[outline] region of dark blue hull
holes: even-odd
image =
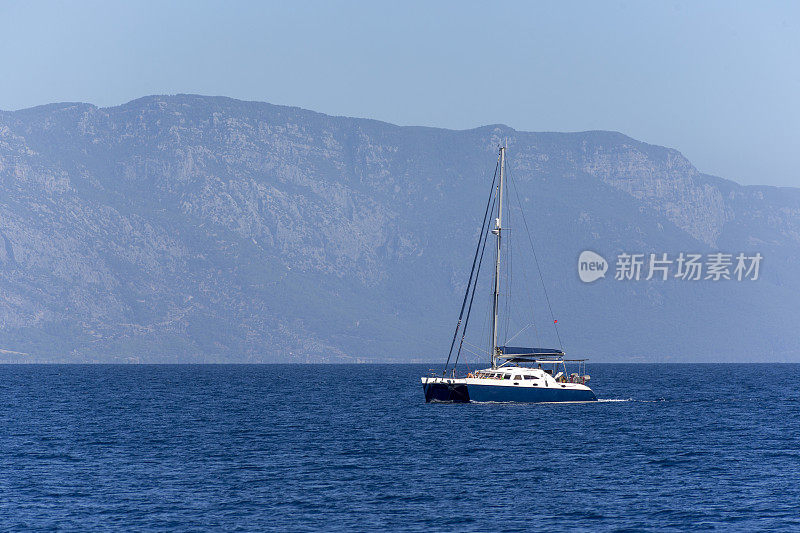
[[[469,394],[471,401],[484,402],[574,402],[597,401],[596,395],[590,390],[580,390],[561,388],[500,386],[490,385],[469,385]]]
[[[458,384],[438,383],[423,384],[426,402],[468,403],[470,398],[467,386],[463,384]]]
[[[553,402],[580,402],[597,401],[596,395],[590,390],[586,389],[579,390],[563,388],[531,387],[521,387],[509,386],[439,383],[423,385],[426,402],[466,403],[471,401],[478,402],[513,402],[530,403]]]

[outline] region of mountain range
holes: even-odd
[[[496,125],[461,131],[421,127],[402,127],[373,120],[330,116],[301,109],[204,95],[147,96],[117,107],[101,108],[85,103],[58,103],[17,111],[0,111],[0,362],[359,362],[440,361],[447,357],[501,143],[508,147],[509,197],[519,204],[509,208],[509,229],[516,243],[507,287],[519,286],[510,305],[516,320],[503,326],[505,338],[561,346],[570,354],[601,361],[798,361],[800,352],[800,189],[742,185],[700,172],[676,150],[643,143],[617,132],[533,133]],[[614,280],[615,262],[620,253],[717,254],[763,255],[757,280]],[[489,283],[480,279],[468,363],[483,359]],[[584,249],[596,252],[610,263],[606,277],[589,284],[578,279],[577,258]]]

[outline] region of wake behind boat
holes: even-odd
[[[498,159],[499,181],[496,188],[497,170],[493,182],[466,291],[445,367],[441,375],[432,375],[421,378],[426,402],[576,402],[597,401],[596,396],[586,384],[590,377],[585,372],[585,359],[565,359],[563,349],[498,346],[498,326],[500,287],[500,275],[503,205],[505,182],[505,147],[501,147]],[[493,281],[491,344],[489,352],[490,367],[459,378],[456,374],[456,367],[463,348],[483,257],[489,232],[496,236],[496,257]],[[450,363],[460,332],[461,336],[452,369]],[[567,363],[576,365],[577,372],[567,373]],[[496,205],[496,215],[491,226],[486,224],[490,214],[494,217]]]

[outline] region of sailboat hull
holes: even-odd
[[[471,402],[467,385],[462,383],[453,383],[451,379],[450,383],[444,381],[423,383],[423,390],[424,388],[426,402],[466,403]]]
[[[591,389],[583,385],[571,384],[558,384],[554,383],[550,386],[534,386],[530,384],[505,380],[498,382],[491,380],[482,380],[466,378],[421,378],[426,402],[441,402],[456,403],[479,402],[510,402],[533,403],[558,402],[588,402],[598,400]]]
[[[589,389],[568,389],[557,387],[520,387],[470,384],[468,388],[470,400],[477,402],[523,402],[527,403],[550,402],[579,402],[596,401],[596,395]]]

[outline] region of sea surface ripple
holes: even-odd
[[[377,530],[427,531],[612,530],[800,530],[800,365],[730,364],[596,364],[589,367],[593,388],[602,402],[581,404],[425,404],[419,379],[431,365],[189,365],[121,366],[1,365],[0,374],[0,529],[300,531]]]

